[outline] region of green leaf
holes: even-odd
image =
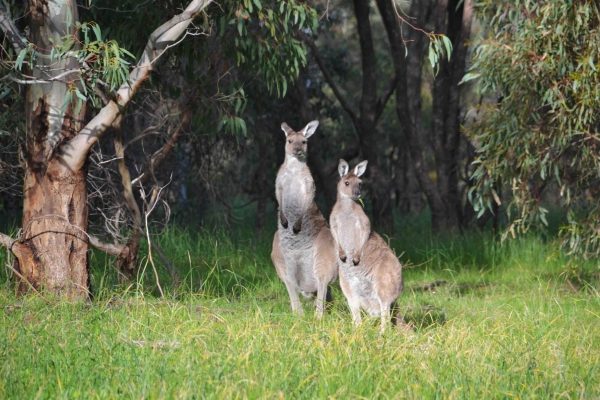
[[[435,69],[437,62],[437,55],[433,47],[433,43],[430,43],[428,56],[432,69],[436,70]]]
[[[75,115],[79,114],[84,103],[85,102],[80,99],[77,99],[76,104],[75,110],[74,111],[74,115]]]
[[[238,118],[239,125],[241,128],[242,132],[244,136],[247,136],[247,128],[246,124],[244,120],[240,118]]]
[[[71,27],[72,23],[72,14],[71,9],[68,5],[67,7],[66,14],[66,25],[68,30]]]
[[[83,101],[87,101],[86,97],[80,92],[79,88],[75,87],[75,93],[78,98]]]
[[[460,85],[466,82],[480,77],[482,75],[479,73],[474,72],[470,72],[466,74],[465,74],[459,83],[459,85]]]
[[[71,101],[72,97],[72,95],[70,91],[67,91],[65,95],[65,98],[62,106],[61,107],[61,113],[63,116],[65,112],[67,107]]]
[[[25,48],[21,50],[16,60],[15,65],[15,69],[17,70],[21,70],[24,59],[28,52],[29,48]]]
[[[102,41],[102,39],[101,30],[99,25],[95,23],[93,23],[92,26],[92,28],[96,37],[97,41]]]
[[[452,50],[453,48],[451,40],[446,36],[444,35],[443,34],[442,39],[443,43],[445,47],[448,60],[450,62]]]

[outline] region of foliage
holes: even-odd
[[[435,75],[439,72],[440,62],[445,56],[450,61],[453,46],[451,40],[446,36],[442,34],[437,34],[429,33],[427,35],[430,40],[428,51],[428,58]],[[405,47],[406,51],[406,54],[408,54],[408,47]]]
[[[294,30],[311,29],[316,29],[318,23],[316,11],[310,7],[294,0],[278,1],[243,0],[228,16],[222,16],[219,22],[221,35],[226,24],[235,25],[239,36],[235,38],[237,65],[250,68],[258,68],[258,72],[262,74],[270,91],[274,86],[278,95],[284,96],[287,91],[288,82],[293,82],[298,76],[301,67],[306,65],[306,51],[304,45],[294,37]]]
[[[400,311],[419,328],[412,334],[390,331],[380,336],[377,322],[369,320],[358,329],[352,326],[350,313],[339,287],[334,289],[334,304],[321,322],[314,319],[306,302],[306,316],[299,318],[290,313],[286,289],[277,276],[269,258],[269,241],[255,238],[250,229],[186,231],[171,228],[159,241],[182,275],[182,286],[169,286],[167,299],[154,299],[152,271],[142,271],[134,285],[114,286],[103,269],[116,275],[111,266],[92,257],[92,277],[99,292],[89,304],[46,304],[34,296],[15,298],[7,286],[1,287],[0,336],[0,398],[23,398],[39,392],[50,398],[192,398],[200,393],[205,398],[353,398],[473,398],[530,397],[552,398],[559,394],[573,398],[597,398],[600,394],[600,337],[597,333],[599,299],[597,291],[598,277],[588,279],[576,294],[561,275],[565,260],[551,246],[532,236],[500,245],[487,235],[474,235],[449,241],[425,239],[422,226],[405,226],[403,238],[392,240],[397,251],[408,250],[414,263],[405,270],[406,290],[400,299]],[[424,284],[438,280],[448,282],[434,291],[423,291]]]
[[[507,209],[512,217],[506,233],[513,235],[527,231],[534,224],[546,224],[547,209],[543,207],[542,192],[558,188],[559,195],[569,209],[569,224],[563,228],[563,244],[571,252],[587,257],[600,255],[600,208],[600,73],[600,6],[597,1],[532,0],[516,1],[484,1],[478,5],[479,17],[491,30],[489,37],[475,48],[472,68],[463,81],[479,77],[478,88],[482,94],[496,96],[497,102],[484,107],[482,120],[469,129],[470,137],[479,144],[476,170],[473,175],[475,186],[469,194],[480,214],[495,201],[500,202],[498,192],[501,185],[508,184],[513,197]]]

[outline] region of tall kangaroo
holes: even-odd
[[[357,201],[361,196],[361,177],[366,170],[367,161],[360,162],[351,172],[347,161],[341,160],[338,167],[340,178],[337,188],[337,200],[330,217],[331,230],[335,240],[339,262],[340,285],[350,307],[354,323],[359,325],[361,321],[360,307],[364,309],[372,316],[381,315],[381,329],[383,333],[390,318],[390,310],[393,304],[403,291],[402,266],[386,242],[375,232],[371,230],[369,219]]]
[[[274,236],[271,257],[279,277],[285,283],[291,302],[292,310],[302,316],[303,312],[298,292],[306,296],[312,293],[317,293],[315,316],[322,318],[328,285],[337,279],[337,265],[334,240],[326,220],[318,209],[314,201],[315,185],[309,169],[306,163],[307,139],[315,132],[319,121],[312,121],[299,132],[293,131],[285,122],[281,125],[286,136],[285,153],[285,160],[279,170],[276,180],[276,195],[279,207],[278,229]]]

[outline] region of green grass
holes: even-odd
[[[484,234],[471,234],[451,240],[430,238],[419,226],[400,230],[391,242],[407,267],[404,272],[406,287],[397,309],[417,328],[411,334],[390,329],[380,336],[377,321],[368,319],[362,327],[354,328],[342,292],[334,286],[334,303],[321,321],[314,319],[308,302],[304,318],[291,315],[287,294],[270,261],[270,238],[256,238],[243,228],[231,234],[216,229],[193,232],[172,228],[157,240],[178,272],[181,281],[173,283],[157,261],[165,298],[159,298],[151,265],[142,257],[143,272],[131,283],[118,283],[112,261],[94,252],[91,271],[95,297],[89,304],[45,303],[34,295],[16,298],[9,283],[3,284],[0,294],[0,398],[416,398],[600,398],[600,314],[599,271],[595,263],[582,264],[575,268],[551,244],[533,235],[501,245]],[[431,290],[424,290],[425,285],[437,280],[440,285]]]

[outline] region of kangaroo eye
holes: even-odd
[[[360,189],[362,187],[362,183],[360,183],[358,185]]]
[[[346,186],[349,186],[349,182],[347,180],[345,183]]]
[[[288,140],[288,141],[291,145],[292,141],[292,140]]]
[[[307,142],[306,141],[302,141],[302,144],[306,144]]]

